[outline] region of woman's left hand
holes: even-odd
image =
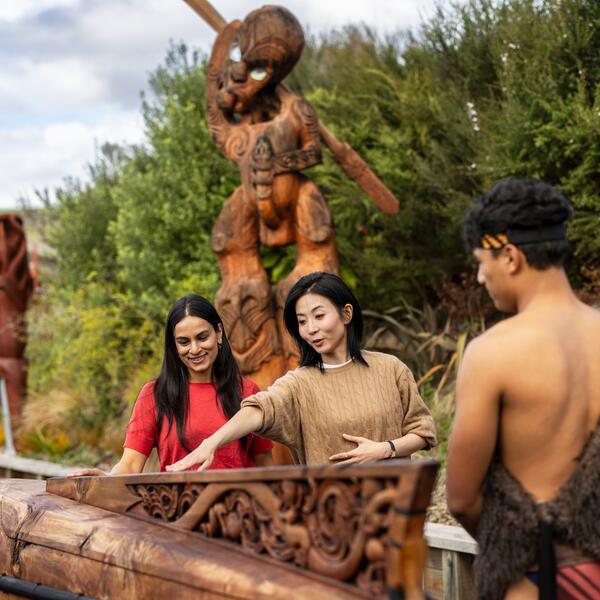
[[[346,464],[370,462],[388,458],[390,454],[390,445],[386,442],[376,442],[363,437],[353,436],[347,434],[343,434],[343,438],[348,441],[356,443],[357,447],[349,451],[336,454],[329,457],[329,461],[333,461],[339,464]]]
[[[97,468],[86,468],[84,469],[67,474],[67,477],[73,477],[94,476],[106,476],[110,474],[106,472]]]

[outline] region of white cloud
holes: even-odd
[[[37,14],[43,10],[59,7],[63,7],[75,5],[80,0],[6,0],[0,4],[0,20],[5,20],[10,22]]]
[[[141,116],[134,111],[129,113],[123,112],[102,116],[92,127],[79,122],[53,123],[41,128],[26,127],[7,131],[0,131],[0,163],[3,173],[0,200],[0,207],[8,207],[15,206],[17,199],[22,197],[35,202],[35,189],[43,190],[47,188],[51,191],[56,187],[61,186],[66,176],[76,177],[86,179],[86,165],[94,161],[97,148],[106,142],[121,143],[143,143]]]
[[[35,114],[47,114],[58,113],[87,106],[93,102],[105,102],[110,100],[109,89],[106,79],[96,72],[96,65],[88,62],[82,57],[72,57],[35,61],[29,58],[13,61],[0,71],[0,108],[9,111],[11,107],[19,107],[20,112]]]

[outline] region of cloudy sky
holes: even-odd
[[[140,112],[140,91],[145,89],[148,76],[163,60],[170,40],[209,51],[215,35],[183,0],[0,0],[0,209],[19,207],[19,197],[36,204],[34,189],[51,191],[68,176],[84,177],[85,165],[94,159],[96,148],[106,141],[117,143],[140,143],[144,141]],[[364,22],[381,33],[416,27],[434,11],[435,0],[281,0],[313,34],[349,23]],[[213,0],[213,4],[227,20],[242,17],[263,3],[256,0]]]

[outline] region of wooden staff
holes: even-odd
[[[349,177],[355,181],[369,196],[383,213],[397,214],[399,210],[399,201],[395,196],[375,174],[355,150],[347,144],[339,141],[334,134],[319,120],[319,132],[322,141],[330,150],[334,159]],[[184,1],[208,24],[219,34],[228,24],[221,14],[206,0],[186,0]],[[278,84],[285,88],[284,84]]]
[[[186,3],[211,27],[219,34],[227,24],[226,20],[220,14],[207,0],[185,0]]]

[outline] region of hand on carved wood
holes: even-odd
[[[336,454],[329,457],[329,461],[333,461],[339,464],[348,464],[370,462],[385,459],[390,455],[390,445],[386,442],[376,442],[363,437],[353,436],[346,434],[342,434],[345,440],[356,443],[357,447],[350,451]]]
[[[170,465],[166,466],[166,471],[174,472],[190,470],[195,466],[199,464],[198,471],[206,470],[212,464],[217,447],[207,438],[194,450],[184,458]]]
[[[68,474],[67,477],[72,477],[93,476],[107,476],[108,473],[97,468],[88,468],[77,471]]]

